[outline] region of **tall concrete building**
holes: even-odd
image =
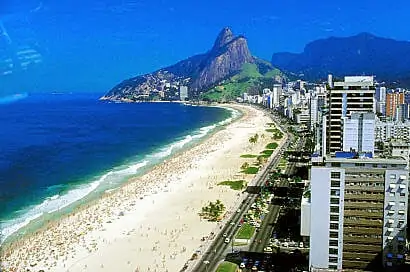
[[[373,77],[367,76],[356,76],[354,77],[345,77],[344,82],[334,82],[334,87],[329,89],[328,96],[329,112],[327,118],[327,128],[322,131],[326,132],[325,139],[326,137],[326,146],[324,146],[326,154],[333,154],[338,151],[342,151],[342,122],[343,118],[351,116],[353,112],[375,112],[374,96],[375,92]]]
[[[381,267],[392,268],[396,267],[403,263],[406,249],[406,234],[408,199],[408,162],[404,159],[357,158],[353,153],[340,152],[340,157],[326,157],[325,165],[312,167],[310,175],[311,183],[310,208],[304,207],[310,213],[310,227],[303,229],[310,232],[310,251],[309,262],[311,270],[320,269],[347,269],[373,271]]]
[[[353,112],[350,117],[344,117],[342,122],[343,132],[342,137],[343,147],[343,151],[347,152],[352,151],[359,152],[374,153],[375,131],[375,113],[361,113]]]
[[[403,92],[390,92],[392,93],[387,93],[386,98],[386,117],[390,117],[395,119],[397,118],[396,113],[396,112],[399,107],[399,105],[404,104],[404,99],[405,97]]]
[[[180,98],[181,101],[185,101],[188,97],[188,87],[186,86],[180,86],[179,90]]]

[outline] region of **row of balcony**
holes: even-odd
[[[345,234],[348,235],[348,234],[365,235],[381,235],[383,230],[382,228],[374,228],[367,226],[349,226],[345,225],[343,229]]]
[[[345,210],[344,213],[345,216],[352,216],[366,218],[383,219],[383,210],[372,212],[366,210],[362,210],[358,209],[360,210]]]
[[[382,246],[379,240],[379,244],[369,244],[366,242],[365,244],[357,243],[344,243],[343,247],[343,251],[346,252],[355,252],[372,253],[376,253],[381,252],[382,248]]]
[[[367,236],[368,237],[362,236],[354,236],[344,235],[343,238],[343,242],[346,243],[364,243],[373,245],[377,246],[381,248],[382,246],[382,240],[381,235],[379,236],[381,237],[377,238],[376,237],[380,235],[378,235],[375,237],[371,237]]]
[[[381,220],[374,220],[364,219],[360,218],[362,219],[344,219],[344,225],[347,226],[364,226],[375,227],[379,227],[379,228],[383,227],[383,221]]]
[[[347,191],[344,196],[345,201],[352,200],[366,200],[380,202],[384,202],[384,194],[349,194]]]

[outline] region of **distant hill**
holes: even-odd
[[[368,33],[362,33],[355,36],[341,38],[339,37],[332,37],[314,41],[306,45],[304,50],[301,54],[287,53],[275,53],[272,57],[271,63],[278,68],[301,76],[307,80],[324,80],[330,72],[337,77],[342,77],[346,75],[375,75],[379,81],[385,81],[391,84],[398,83],[406,86],[410,86],[410,42],[390,39],[378,37]]]
[[[125,80],[109,91],[102,99],[107,100],[126,100],[128,101],[161,99],[168,100],[172,100],[178,91],[178,86],[189,86],[190,98],[202,98],[212,100],[218,100],[222,99],[230,100],[235,98],[234,95],[239,95],[248,90],[244,87],[251,86],[253,82],[250,78],[262,76],[269,77],[269,73],[276,76],[276,79],[281,80],[278,76],[280,74],[269,62],[263,61],[251,55],[248,47],[246,38],[242,36],[235,36],[229,28],[224,28],[219,34],[212,48],[207,52],[203,54],[193,56],[168,67],[161,69],[149,74],[139,76]],[[230,78],[243,73],[247,76],[239,76],[237,80],[249,81],[248,85],[234,85],[236,78],[232,82]],[[228,89],[215,89],[218,85],[232,83]],[[219,93],[216,95],[207,95],[210,93]],[[165,92],[165,97],[159,98],[161,94],[163,97]],[[253,75],[250,70],[254,71]]]

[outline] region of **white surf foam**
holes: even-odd
[[[0,236],[0,244],[6,240],[11,235],[20,229],[28,225],[32,221],[47,213],[52,213],[60,210],[82,199],[88,195],[109,179],[111,176],[120,177],[125,177],[129,175],[136,174],[140,168],[148,165],[148,160],[129,166],[125,169],[114,171],[110,171],[91,183],[87,184],[79,185],[65,193],[61,195],[55,195],[48,197],[40,204],[29,207],[23,212],[15,218],[1,223],[0,228],[1,229]]]
[[[231,110],[232,113],[230,117],[216,124],[200,128],[192,133],[162,148],[150,155],[146,156],[144,160],[128,166],[124,169],[113,170],[106,173],[96,180],[90,183],[77,186],[77,187],[61,195],[57,194],[47,198],[40,204],[27,208],[25,212],[15,218],[0,224],[0,244],[9,236],[28,224],[32,221],[47,213],[52,213],[58,211],[87,196],[102,184],[113,179],[119,180],[131,175],[137,174],[139,169],[146,166],[150,163],[154,163],[171,155],[176,151],[181,149],[191,142],[202,138],[219,126],[227,124],[233,121],[239,114],[239,112],[235,110]]]

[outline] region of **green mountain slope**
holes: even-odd
[[[254,63],[244,63],[239,73],[228,78],[201,95],[201,100],[223,102],[234,100],[238,97],[242,96],[244,92],[251,94],[260,94],[264,88],[272,88],[273,84],[282,82],[286,77],[280,70],[275,68],[267,62],[259,59]]]

